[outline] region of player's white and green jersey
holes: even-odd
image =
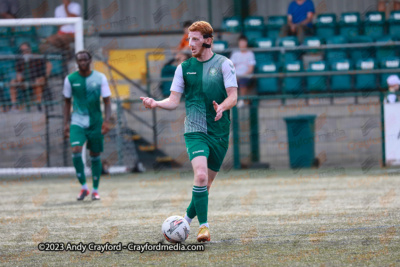
[[[85,128],[98,124],[102,124],[103,119],[102,118],[100,96],[104,98],[112,95],[105,75],[97,71],[93,71],[88,77],[81,76],[78,71],[75,72],[65,77],[63,93],[64,97],[69,98],[73,97],[73,111],[71,119],[71,125],[76,125]]]
[[[185,121],[185,133],[196,132],[201,132],[217,138],[229,136],[230,122],[230,114],[229,110],[224,112],[221,120],[215,121],[216,113],[213,106],[213,100],[220,105],[227,97],[227,93],[226,88],[233,87],[238,87],[236,77],[235,69],[233,63],[227,58],[221,55],[214,54],[209,60],[202,62],[193,57],[180,64],[176,70],[171,88],[171,91],[185,93],[186,118]]]

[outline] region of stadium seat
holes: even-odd
[[[385,14],[382,12],[368,12],[365,17],[364,26],[364,34],[376,40],[384,36],[385,34],[384,27],[385,29]]]
[[[307,90],[310,91],[326,91],[327,87],[327,76],[318,75],[318,72],[323,72],[327,70],[327,65],[325,61],[316,61],[310,63],[307,72],[315,72],[317,76],[307,76],[306,81],[307,79]]]
[[[331,48],[326,50],[325,55],[326,60],[329,61],[340,59],[346,59],[347,57],[347,53],[345,48]],[[329,45],[334,45],[345,44],[347,43],[347,39],[343,36],[333,36],[326,39],[326,44]]]
[[[57,33],[58,28],[56,27],[58,26],[48,25],[40,25],[42,26],[38,26],[36,31],[39,38],[47,38],[52,35]]]
[[[218,53],[219,53],[227,49],[228,47],[228,42],[226,41],[221,40],[217,40],[213,42],[213,50]]]
[[[352,88],[352,79],[351,75],[347,75],[346,74],[342,75],[332,75],[331,78],[331,90],[336,91],[351,90]],[[351,62],[347,59],[340,59],[342,60],[338,60],[331,62],[331,69],[334,71],[347,71],[351,70]]]
[[[268,23],[266,27],[267,31],[267,37],[274,39],[276,39],[279,37],[282,27],[283,26],[287,24],[287,16],[269,16],[268,19]]]
[[[177,66],[171,65],[165,65],[161,71],[161,78],[168,78],[173,78],[175,73],[176,67]],[[170,94],[170,88],[172,84],[172,80],[170,81],[163,81],[161,84],[161,88],[162,94],[166,97],[168,97]]]
[[[392,11],[388,21],[389,35],[396,40],[400,40],[400,11]]]
[[[318,49],[323,43],[323,42],[322,38],[316,37],[308,37],[304,39],[304,41],[303,45],[312,48],[310,47],[314,47],[316,49],[306,50],[306,52],[316,53],[322,51]]]
[[[241,23],[241,18],[237,16],[235,16],[231,17],[223,18],[222,26],[222,30],[226,32],[238,33],[241,32],[242,28]]]
[[[279,53],[275,51],[263,52],[259,52],[255,51],[254,53],[257,64],[259,63],[263,63],[277,60],[277,53]],[[271,38],[258,38],[254,40],[254,43],[255,47],[260,48],[266,48],[264,49],[270,48],[274,46],[274,40]]]
[[[273,77],[269,78],[258,78],[257,81],[257,91],[259,94],[272,93],[277,93],[279,90],[279,81],[278,77]],[[276,73],[278,72],[278,68],[277,64],[273,61],[269,61],[271,62],[260,63],[262,64],[257,63],[256,68],[256,73],[260,74],[265,73],[269,74]]]
[[[380,68],[382,69],[386,69],[389,71],[381,74],[380,75],[380,87],[383,88],[388,88],[387,83],[387,81],[386,81],[389,76],[394,74],[398,76],[398,72],[391,72],[390,69],[396,69],[400,68],[400,58],[396,57],[390,57],[392,58],[388,58],[381,60],[380,64]]]
[[[351,48],[350,51],[350,55],[352,60],[356,62],[360,59],[374,58],[374,50],[373,46],[369,46],[367,47],[363,47]],[[353,37],[351,40],[352,43],[362,44],[373,43],[373,39],[371,37],[367,36],[360,36]]]
[[[304,90],[303,77],[285,77],[283,80],[283,93],[296,94],[301,94]],[[302,65],[301,61],[293,61],[289,62],[284,63],[284,70],[286,73],[290,73],[301,72],[302,70]]]
[[[376,90],[377,88],[376,75],[374,74],[359,74],[355,75],[355,89],[360,90]],[[357,61],[356,65],[356,69],[359,70],[374,70],[376,67],[375,59],[371,58],[369,59],[361,59]]]
[[[11,45],[11,41],[9,37],[0,37],[0,47],[10,47]]]
[[[249,16],[251,17],[247,17],[244,21],[244,33],[248,40],[250,45],[253,45],[253,41],[254,39],[264,37],[264,18],[260,16]]]
[[[377,40],[376,42],[381,44],[385,43],[386,44],[387,43],[388,45],[381,46],[377,46],[376,49],[376,57],[379,61],[380,60],[390,57],[394,57],[397,56],[396,53],[396,46],[390,45],[389,44],[394,41],[393,40],[390,36],[386,36]]]
[[[320,14],[322,15],[318,15],[317,20],[315,25],[316,27],[316,35],[321,38],[325,39],[336,35],[336,15],[334,14]]]
[[[35,27],[31,26],[18,26],[13,28],[13,35],[16,36],[27,36],[34,37],[36,36],[36,32]]]
[[[64,65],[64,63],[62,59],[49,59],[50,63],[52,64],[51,75],[52,76],[62,75],[63,74],[65,70]]]
[[[11,28],[9,27],[0,27],[0,37],[10,37],[11,35]]]
[[[360,27],[360,14],[357,12],[349,12],[347,13],[342,13],[341,16],[341,20],[339,24],[340,32],[339,30],[341,36],[342,35],[349,39],[359,35]]]
[[[281,62],[297,61],[300,57],[301,56],[301,52],[300,51],[296,49],[297,50],[288,50],[283,53],[283,55],[281,52],[281,59],[280,57]],[[291,36],[287,36],[289,37],[284,37],[279,39],[278,41],[278,45],[281,47],[290,48],[296,48],[294,47],[298,46],[298,42],[297,37]]]

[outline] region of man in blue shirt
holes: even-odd
[[[288,23],[283,30],[283,36],[288,35],[296,35],[300,43],[302,43],[305,35],[312,35],[313,31],[313,27],[312,22],[315,12],[314,4],[313,4],[312,0],[295,0],[290,3],[288,10]]]

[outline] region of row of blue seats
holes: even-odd
[[[276,93],[280,92],[291,93],[298,93],[306,91],[317,91],[321,92],[329,90],[336,91],[367,90],[377,90],[380,88],[387,88],[386,78],[390,75],[398,73],[400,66],[400,58],[395,57],[382,60],[378,62],[374,59],[365,59],[354,62],[348,59],[337,60],[332,62],[320,61],[311,62],[306,72],[316,74],[302,77],[285,77],[281,79],[277,77],[257,78],[257,89],[258,93]],[[299,73],[304,71],[301,61],[286,62],[281,68],[279,64],[273,62],[257,64],[256,69],[256,73],[263,74],[276,74],[281,72],[288,73]],[[366,73],[352,75],[348,74],[330,75],[319,75],[327,71],[340,71],[347,72],[355,69],[365,71]],[[381,69],[388,70],[383,73],[375,74],[367,72],[377,69]]]
[[[385,35],[389,35],[396,39],[400,39],[400,11],[393,11],[386,22],[384,12],[370,12],[366,13],[364,21],[361,21],[361,15],[357,12],[349,12],[341,14],[339,23],[337,22],[335,14],[322,14],[318,15],[315,24],[315,35],[322,38],[327,38],[334,35],[341,35],[350,38],[360,35],[365,35],[377,40]],[[234,17],[224,18],[222,24],[223,31],[232,32],[243,32],[249,40],[262,37],[278,38],[281,32],[282,26],[287,24],[287,16],[270,16],[266,25],[264,22],[264,18],[260,16],[252,16],[244,19],[242,24],[240,17]]]

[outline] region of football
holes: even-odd
[[[188,223],[183,217],[179,216],[171,216],[164,221],[162,225],[162,234],[167,241],[171,243],[177,243],[185,241],[188,237],[190,231],[190,227]]]

